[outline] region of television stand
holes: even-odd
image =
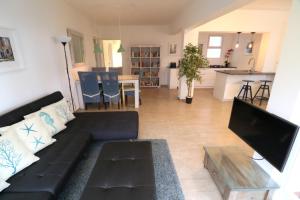
[[[278,184],[274,182],[268,174],[254,161],[248,157],[246,153],[237,147],[204,147],[205,154],[204,161],[204,167],[207,169],[218,188],[224,200],[239,200],[243,199],[248,200],[262,200],[271,199],[272,193],[274,190],[279,188]]]

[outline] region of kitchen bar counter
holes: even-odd
[[[255,94],[260,85],[260,80],[268,80],[273,81],[274,79],[275,73],[269,72],[262,72],[254,71],[252,72],[248,70],[216,70],[216,77],[213,94],[215,98],[216,98],[222,101],[233,100],[233,99],[239,92],[243,84],[242,80],[251,80],[256,81],[251,85],[252,87],[252,91],[253,95]]]
[[[230,75],[275,75],[275,73],[271,72],[261,72],[257,71],[243,70],[216,70],[216,72],[222,73]]]

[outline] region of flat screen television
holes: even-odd
[[[285,165],[292,147],[298,131],[300,127],[288,121],[268,112],[253,105],[244,101],[235,98],[233,104],[229,125],[229,129],[230,129],[270,163],[276,168],[280,171],[283,171]]]

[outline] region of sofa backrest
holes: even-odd
[[[22,106],[11,111],[0,116],[0,127],[7,126],[11,125],[20,121],[24,119],[23,115],[24,116],[37,111],[41,109],[43,107],[53,103],[57,102],[62,99],[63,99],[63,94],[62,96],[61,92],[58,91],[51,94],[34,101],[28,104]]]

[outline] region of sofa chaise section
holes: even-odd
[[[79,160],[87,146],[88,146],[92,137],[94,140],[133,139],[137,138],[138,132],[138,112],[106,112],[94,113],[75,113],[77,118],[66,124],[67,128],[55,136],[56,142],[36,154],[40,160],[7,180],[11,185],[0,194],[0,199],[17,199],[29,199],[33,200],[37,199],[42,200],[56,199],[73,170],[76,164]],[[0,127],[8,126],[23,120],[23,116],[37,111],[43,107],[59,101],[64,98],[60,92],[53,93],[20,107],[0,116]]]

